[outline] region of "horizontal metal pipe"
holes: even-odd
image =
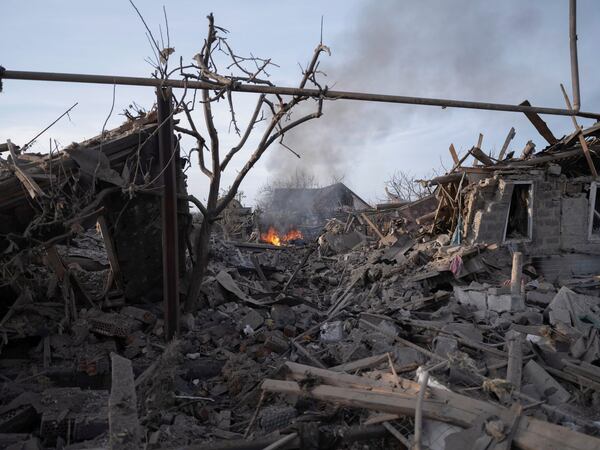
[[[600,119],[600,113],[578,112],[566,109],[504,104],[418,97],[416,97],[343,91],[325,90],[235,83],[231,86],[231,90],[239,92],[273,94],[323,98],[335,100],[339,99],[365,101],[447,107],[500,111],[570,116],[576,115],[582,117]],[[0,73],[0,78],[7,79],[68,82],[159,87],[166,86],[175,88],[206,89],[216,90],[223,89],[222,85],[203,81],[170,79],[164,80],[153,78],[84,74],[43,72],[5,70]]]

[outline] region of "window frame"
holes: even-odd
[[[514,188],[511,192],[511,195],[506,214],[503,235],[503,243],[509,244],[512,243],[516,243],[531,242],[533,239],[533,216],[534,194],[534,184],[533,180],[522,181],[518,180],[505,181],[505,185],[529,185],[530,200],[530,204],[528,207],[527,237],[521,238],[507,238],[507,231]]]

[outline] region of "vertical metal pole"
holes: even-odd
[[[178,255],[177,197],[176,164],[178,160],[173,140],[172,101],[172,93],[171,88],[157,88],[159,158],[162,188],[161,209],[163,276],[164,314],[165,326],[165,338],[170,341],[179,331],[179,278]]]
[[[577,40],[576,13],[576,0],[569,0],[569,27],[570,47],[571,69],[573,104],[573,109],[578,112],[580,108],[580,91],[579,80],[578,59]]]

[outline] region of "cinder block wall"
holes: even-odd
[[[588,195],[590,186],[591,178],[583,180],[579,179],[571,182],[566,185],[561,198],[561,249],[568,251],[573,251],[587,253],[596,253],[600,252],[600,241],[588,240],[589,214],[589,200]]]
[[[503,239],[504,227],[513,190],[513,185],[507,184],[501,179],[496,179],[486,185],[482,186],[482,181],[476,191],[476,200],[473,206],[475,212],[473,216],[473,220],[469,228],[468,237],[472,242],[484,242],[488,243],[497,242],[502,242]]]
[[[558,253],[560,249],[561,213],[561,187],[563,183],[558,177],[550,176],[546,179],[542,173],[534,182],[533,213],[533,224],[532,240],[529,245],[531,253],[538,254],[547,254]]]
[[[533,206],[532,239],[518,244],[522,249],[532,255],[543,255],[556,254],[562,251],[571,252],[596,253],[600,254],[600,241],[589,241],[588,236],[589,206],[588,194],[591,178],[569,179],[565,177],[548,174],[541,170],[533,170],[525,174],[514,174],[498,175],[479,182],[474,194],[475,198],[470,223],[466,224],[467,235],[465,241],[473,243],[502,243],[504,239],[505,225],[515,181],[531,181],[533,188]]]

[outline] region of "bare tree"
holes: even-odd
[[[195,201],[204,216],[194,250],[195,258],[187,294],[186,308],[191,309],[199,295],[202,280],[209,258],[210,235],[215,221],[219,215],[235,197],[243,180],[269,147],[276,142],[282,143],[286,132],[322,115],[323,99],[317,99],[314,112],[295,118],[293,112],[297,105],[310,98],[303,96],[284,97],[279,95],[260,95],[244,130],[240,129],[234,107],[232,87],[239,82],[265,84],[269,85],[267,68],[272,65],[271,60],[236,55],[223,35],[228,32],[215,24],[211,13],[208,17],[208,32],[201,51],[194,58],[194,63],[185,66],[180,62],[179,73],[183,78],[212,82],[215,86],[215,90],[201,90],[200,101],[186,101],[183,97],[176,103],[189,123],[189,128],[177,126],[176,131],[193,136],[196,140],[200,171],[211,180],[205,205]],[[221,187],[221,177],[234,157],[245,147],[257,124],[264,121],[265,126],[253,151],[229,187],[223,191]],[[223,151],[212,111],[220,100],[225,100],[231,116],[230,126],[240,138],[236,146]],[[304,88],[309,82],[321,89],[316,79],[318,73],[319,57],[322,52],[330,52],[321,42],[314,51],[311,61],[303,71],[299,87]],[[165,69],[169,54],[159,51],[162,67],[159,71],[161,78],[173,74]],[[196,104],[202,105],[202,126],[197,126],[193,111]],[[228,60],[229,75],[223,75],[217,65],[224,57]]]
[[[410,173],[396,170],[389,179],[384,182],[385,191],[390,201],[408,202],[417,200],[431,194],[430,189],[422,185],[415,176]]]

